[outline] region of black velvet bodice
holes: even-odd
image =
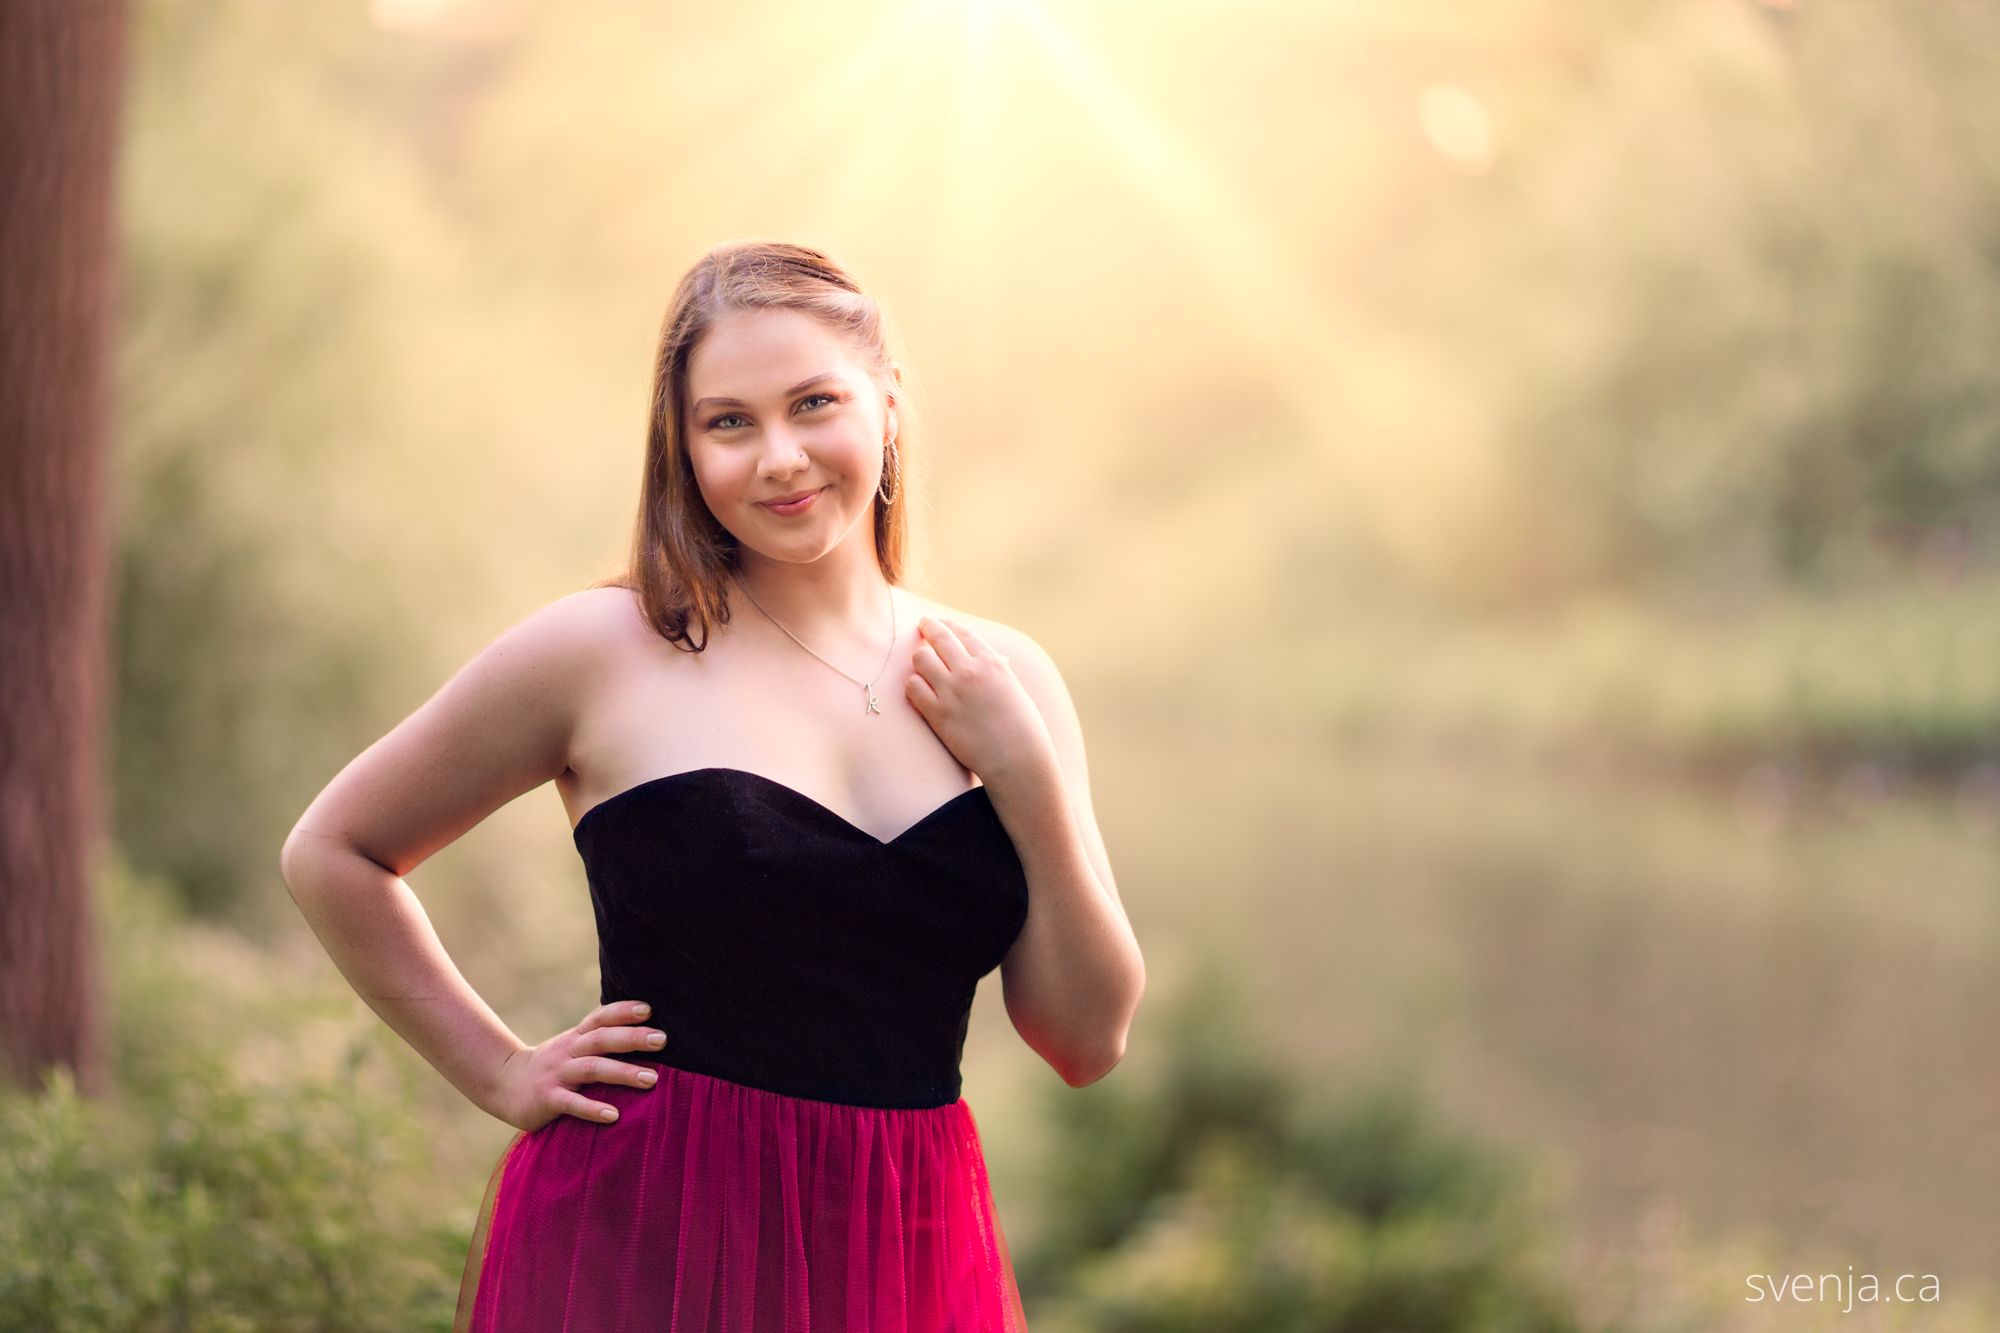
[[[1001,963],[1026,921],[1029,898],[1025,871],[983,784],[961,791],[886,843],[792,787],[741,769],[706,766],[641,782],[591,807],[575,827],[574,841],[586,868],[598,931],[602,1002],[645,1000],[653,1009],[646,1023],[669,1034],[663,1051],[623,1054],[794,1096],[866,1106],[916,1108],[948,1105],[960,1096],[960,1064],[977,982]]]

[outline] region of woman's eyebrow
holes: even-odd
[[[824,380],[838,378],[837,373],[829,371],[816,374],[786,389],[782,396],[788,397]],[[747,406],[740,400],[732,397],[716,396],[707,396],[697,401],[691,410],[699,412],[709,405],[724,406]]]

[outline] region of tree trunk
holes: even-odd
[[[34,1089],[49,1066],[66,1066],[86,1091],[102,1091],[105,1076],[90,893],[104,798],[100,756],[108,682],[107,459],[115,269],[113,208],[126,17],[122,0],[0,0],[0,428],[0,1077]]]

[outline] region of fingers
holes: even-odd
[[[615,1084],[649,1089],[658,1082],[658,1072],[637,1063],[599,1056],[575,1058],[565,1066],[562,1076],[565,1082],[575,1085],[594,1083]]]
[[[945,619],[942,623],[950,628],[957,638],[967,649],[971,655],[995,657],[1005,662],[1006,658],[972,628],[955,620]]]
[[[559,1067],[557,1087],[550,1092],[550,1104],[560,1113],[603,1124],[618,1119],[617,1107],[585,1095],[572,1085],[600,1084],[650,1089],[658,1083],[658,1073],[640,1063],[610,1058],[611,1053],[661,1050],[668,1036],[660,1029],[636,1025],[650,1014],[650,1006],[642,1001],[620,1001],[598,1007],[578,1025],[568,1043],[568,1059]]]
[[[952,688],[951,682],[956,675],[971,679],[983,678],[982,672],[998,672],[1003,679],[1010,670],[1010,658],[999,652],[973,628],[956,620],[927,616],[918,622],[919,642],[912,655],[913,674],[906,683],[905,694],[921,714]]]
[[[608,1122],[616,1119],[618,1115],[616,1107],[606,1103],[594,1101],[573,1089],[559,1087],[553,1098],[556,1107],[560,1113],[598,1122]]]
[[[948,622],[932,617],[927,617],[919,623],[919,631],[923,636],[925,645],[934,651],[946,668],[955,670],[973,655]],[[918,655],[924,650],[920,646]]]
[[[628,1051],[652,1051],[662,1049],[666,1043],[666,1034],[657,1028],[628,1026],[597,1027],[576,1037],[570,1044],[568,1052],[572,1057]]]
[[[925,623],[942,627],[927,633],[927,642],[932,642],[940,659],[948,668],[958,669],[963,662],[989,659],[1008,666],[1012,660],[970,626],[956,620],[937,618]],[[960,651],[956,657],[952,652],[955,646]]]
[[[1012,660],[970,627],[955,620],[947,620],[943,622],[950,627],[974,658],[989,658],[1005,666],[1010,666]]]
[[[927,643],[920,643],[912,654],[912,665],[915,678],[921,679],[934,686],[942,682],[950,673],[935,649]]]
[[[650,1089],[658,1085],[658,1072],[636,1063],[598,1056],[571,1059],[562,1067],[557,1077],[562,1081],[550,1092],[550,1104],[560,1113],[601,1123],[618,1119],[616,1106],[595,1100],[578,1090],[580,1086],[605,1085]]]
[[[597,1084],[650,1089],[658,1083],[658,1072],[639,1064],[603,1056],[586,1056],[569,1060],[557,1074],[561,1081],[551,1094],[552,1103],[559,1113],[603,1123],[618,1119],[616,1106],[585,1096],[577,1087]]]
[[[650,1006],[642,1001],[620,1001],[603,1005],[589,1014],[574,1030],[580,1033],[615,1023],[631,1023],[643,1021],[650,1012]]]

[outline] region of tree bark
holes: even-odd
[[[67,1067],[86,1092],[102,1092],[105,1077],[91,891],[105,796],[101,754],[108,687],[109,575],[107,465],[116,273],[114,204],[126,16],[123,0],[0,0],[0,398],[0,1078],[34,1089],[51,1066]]]

